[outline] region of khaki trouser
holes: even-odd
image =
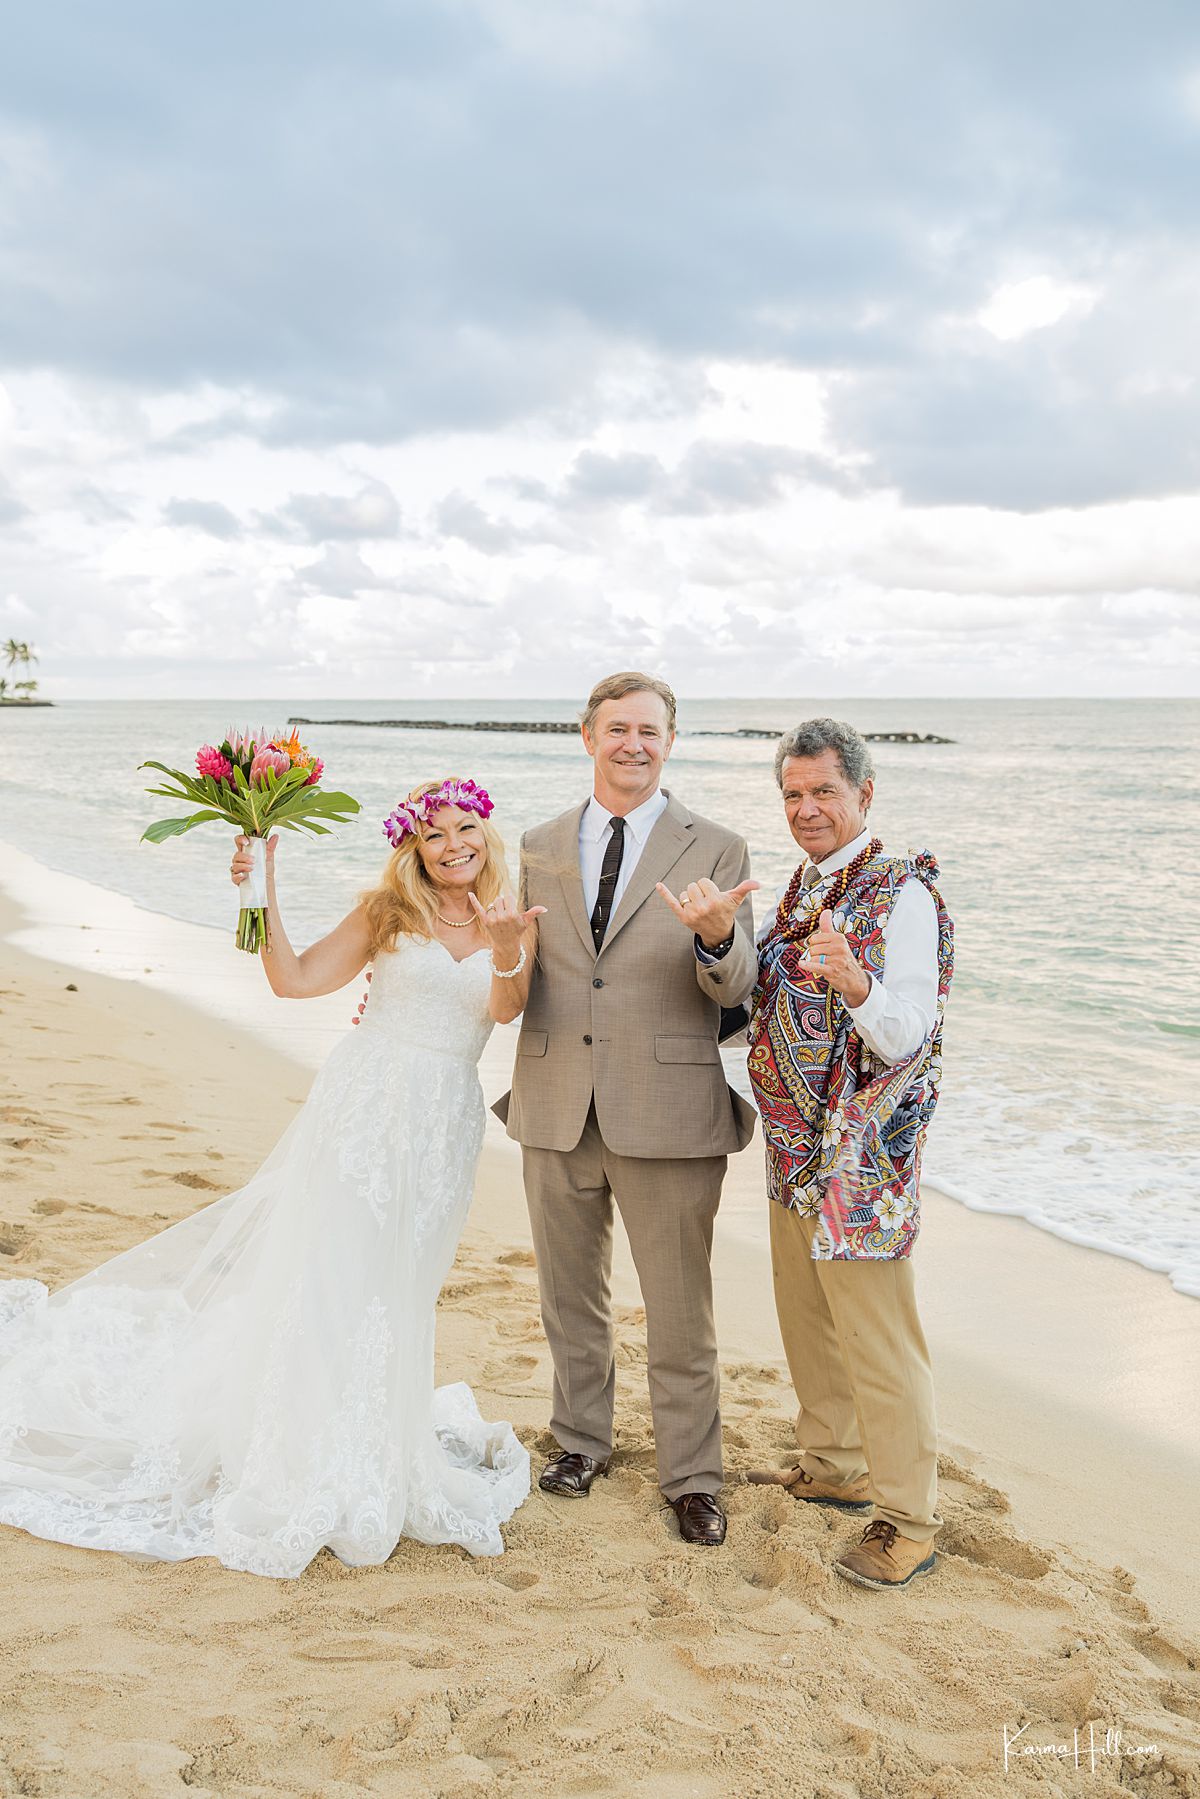
[[[646,1312],[649,1381],[660,1488],[672,1500],[691,1490],[714,1493],[723,1485],[718,1360],[712,1301],[710,1258],[713,1226],[728,1158],[648,1159],[616,1155],[602,1141],[593,1108],[578,1146],[567,1152],[523,1146],[524,1177],[537,1263],[543,1321],[554,1364],[552,1432],[563,1449],[604,1460],[612,1448],[615,1364],[610,1307],[610,1278],[614,1199],[629,1238]]]
[[[770,1202],[770,1236],[776,1305],[787,1359],[800,1406],[795,1431],[800,1465],[815,1479],[842,1485],[867,1474],[876,1516],[894,1524],[901,1535],[919,1541],[932,1538],[943,1523],[937,1512],[937,1430],[930,1358],[916,1306],[914,1271],[909,1257],[888,1261],[813,1261],[810,1246],[819,1221]]]

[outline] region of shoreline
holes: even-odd
[[[930,1192],[919,1273],[942,1410],[943,1531],[936,1577],[903,1596],[864,1595],[832,1576],[827,1563],[852,1533],[842,1518],[732,1480],[738,1468],[787,1459],[792,1400],[774,1323],[757,1143],[733,1161],[713,1255],[724,1386],[730,1541],[720,1554],[683,1547],[664,1524],[654,1476],[645,1388],[644,1325],[624,1237],[618,1230],[613,1283],[618,1352],[617,1464],[585,1507],[533,1494],[506,1530],[507,1553],[492,1564],[403,1542],[383,1569],[348,1570],[324,1553],[295,1584],[231,1574],[213,1562],[141,1565],[0,1530],[8,1602],[0,1648],[12,1695],[0,1733],[0,1789],[157,1796],[183,1778],[192,1790],[385,1795],[533,1790],[570,1759],[579,1793],[710,1796],[829,1789],[868,1779],[897,1799],[971,1799],[1001,1777],[1000,1732],[1029,1720],[1039,1743],[1095,1719],[1157,1749],[1179,1792],[1200,1796],[1193,1740],[1200,1717],[1200,1593],[1184,1550],[1200,1469],[1182,1430],[1200,1369],[1194,1305],[1129,1264],[1056,1242],[1014,1218],[981,1217]],[[31,953],[25,938],[61,935],[74,895],[63,894],[62,917],[32,924],[9,897],[0,902],[0,1023],[6,1040],[0,1274],[67,1280],[246,1179],[307,1089],[312,1069],[277,1047],[295,1025],[251,1022],[262,974],[220,932],[213,947],[242,998],[237,1021],[183,1002],[110,918],[74,919],[111,935],[124,975],[78,970],[97,945],[58,958]],[[438,1310],[438,1379],[468,1379],[486,1416],[510,1418],[536,1457],[547,1450],[548,1370],[516,1150],[495,1125],[490,1128],[467,1232]],[[195,959],[175,979],[214,981],[195,927],[183,927]],[[343,1029],[352,990],[333,996],[315,1033]],[[1005,1774],[1005,1792],[1043,1794],[1039,1770]],[[505,1076],[502,1048],[482,1071],[489,1099]]]
[[[227,928],[199,924],[192,918],[148,908],[127,894],[52,868],[26,850],[0,837],[6,858],[0,871],[0,893],[7,893],[27,915],[20,942],[36,954],[72,959],[81,970],[96,968],[168,992],[212,1016],[229,1020],[313,1071],[321,1064],[358,1000],[352,989],[350,1007],[337,995],[299,1007],[273,1001],[247,958],[228,954],[236,915],[231,906]],[[956,1180],[940,1178],[936,1124],[923,1188],[978,1216],[1023,1222],[1039,1235],[1125,1262],[1165,1281],[1174,1292],[1200,1302],[1200,1273],[1180,1273],[1175,1256],[1156,1255],[1099,1234],[1087,1232],[1027,1204],[1019,1208],[985,1199]],[[506,1085],[518,1027],[496,1027],[481,1069],[490,1102]],[[728,1079],[749,1099],[751,1094],[737,1050],[723,1051]]]

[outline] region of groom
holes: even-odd
[[[544,1323],[555,1367],[551,1427],[561,1448],[539,1477],[545,1491],[582,1498],[608,1466],[612,1448],[615,1363],[609,1301],[613,1203],[619,1208],[635,1261],[646,1312],[649,1379],[660,1485],[689,1543],[723,1543],[727,1521],[715,1497],[723,1482],[718,1367],[710,1272],[711,1237],[729,1152],[748,1143],[756,1115],[725,1081],[718,1046],[719,1010],[748,998],[756,973],[747,849],[743,839],[692,813],[659,785],[675,737],[676,699],[665,681],[635,672],[612,675],[592,689],[582,723],[583,742],[594,763],[594,795],[522,838],[521,907],[542,906],[536,967],[522,1021],[512,1089],[495,1108],[521,1147]]]

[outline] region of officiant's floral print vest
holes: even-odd
[[[770,1200],[822,1221],[813,1238],[813,1259],[891,1260],[909,1255],[919,1230],[919,1170],[925,1134],[938,1100],[943,1014],[953,972],[953,927],[935,883],[939,872],[934,858],[924,851],[913,858],[876,857],[859,872],[834,913],[864,969],[881,980],[885,956],[884,927],[900,890],[911,879],[921,880],[936,902],[938,925],[938,1002],[932,1034],[909,1059],[889,1067],[863,1045],[839,996],[801,971],[803,945],[769,938],[760,951],[759,980],[753,999],[749,1071],[765,1135]]]

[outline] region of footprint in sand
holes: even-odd
[[[36,1214],[49,1217],[59,1215],[67,1209],[67,1202],[56,1198],[43,1198],[34,1203],[33,1209]]]
[[[152,1168],[143,1168],[140,1172],[144,1179],[157,1184],[165,1180],[181,1185],[190,1189],[217,1192],[222,1190],[220,1183],[215,1182],[196,1172],[189,1170],[171,1172]]]
[[[995,1569],[1019,1579],[1034,1581],[1042,1578],[1051,1568],[1051,1560],[1030,1544],[1022,1541],[987,1519],[948,1522],[938,1541],[938,1550],[960,1557],[981,1567]]]
[[[512,1396],[508,1387],[496,1384],[504,1382],[529,1382],[538,1367],[537,1357],[529,1354],[515,1354],[498,1361],[491,1361],[484,1366],[481,1376],[482,1383],[497,1394]]]
[[[350,1739],[355,1750],[361,1754],[383,1754],[396,1748],[402,1740],[402,1731],[395,1717],[391,1716],[368,1724],[353,1732]]]
[[[449,1280],[441,1290],[442,1301],[458,1301],[477,1298],[490,1293],[494,1294],[507,1288],[507,1281],[487,1280],[468,1275],[455,1279]]]
[[[1200,1649],[1194,1646],[1190,1649],[1173,1642],[1159,1628],[1155,1627],[1135,1638],[1139,1652],[1150,1659],[1161,1671],[1185,1678],[1186,1684],[1200,1691],[1200,1676],[1196,1673],[1200,1665]]]
[[[0,1256],[16,1257],[26,1249],[32,1246],[35,1240],[28,1227],[6,1221],[0,1220]]]
[[[1170,1681],[1160,1690],[1159,1700],[1165,1709],[1193,1723],[1200,1724],[1200,1698],[1176,1681]]]
[[[941,1454],[938,1458],[938,1470],[939,1480],[944,1487],[953,1483],[967,1489],[962,1496],[974,1510],[990,1511],[1003,1514],[1011,1511],[1011,1504],[1006,1494],[948,1456]]]
[[[43,1141],[46,1137],[61,1136],[67,1134],[65,1127],[54,1123],[37,1115],[19,1113],[12,1109],[6,1109],[0,1116],[0,1122],[11,1127],[16,1127],[24,1132],[34,1131],[40,1134],[35,1137],[24,1136],[20,1139],[14,1138],[5,1139],[9,1144],[18,1147],[23,1147],[25,1143],[37,1143],[39,1147],[48,1147]]]
[[[793,1593],[809,1593],[826,1588],[833,1577],[821,1561],[805,1551],[788,1547],[770,1538],[748,1557],[745,1578],[752,1588],[769,1591],[781,1590]]]
[[[323,1645],[319,1644],[293,1651],[294,1659],[316,1663],[332,1663],[395,1662],[399,1645],[396,1638],[390,1635],[385,1638],[343,1636]]]
[[[537,1321],[518,1322],[497,1321],[495,1327],[496,1335],[507,1341],[518,1342],[532,1341],[541,1335],[541,1327]]]
[[[512,1591],[518,1592],[527,1590],[540,1583],[540,1575],[534,1571],[514,1568],[506,1568],[496,1573],[494,1577],[498,1582]]]

